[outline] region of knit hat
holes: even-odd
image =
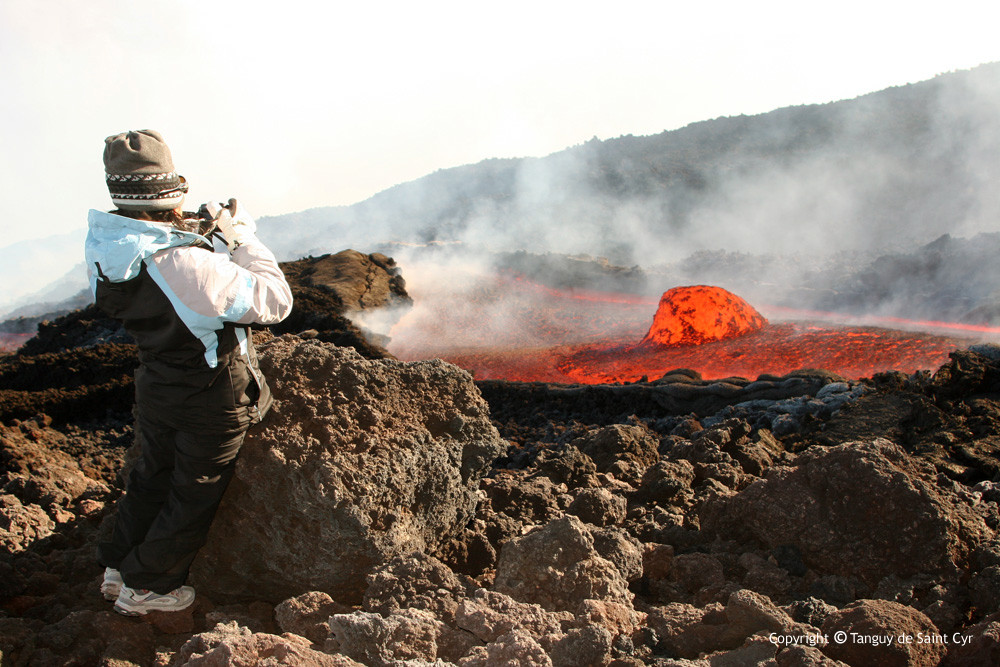
[[[113,203],[122,209],[153,211],[174,209],[181,206],[188,188],[186,180],[175,172],[170,151],[159,132],[147,129],[118,134],[107,138],[103,157],[107,184]]]

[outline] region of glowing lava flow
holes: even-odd
[[[435,299],[423,300],[415,293],[418,313],[403,319],[391,333],[390,351],[403,361],[438,357],[470,370],[476,378],[591,384],[656,379],[677,368],[696,369],[706,380],[736,376],[755,378],[763,374],[779,375],[803,368],[820,368],[851,378],[868,377],[888,369],[910,373],[923,369],[935,369],[948,360],[948,353],[984,338],[949,337],[889,328],[805,321],[812,313],[780,309],[797,321],[769,322],[741,298],[714,287],[686,288],[689,298],[702,293],[715,298],[676,300],[672,289],[663,295],[652,327],[650,323],[651,299],[631,295],[554,289],[515,276],[487,276],[461,292],[437,294]],[[660,317],[666,298],[668,316]]]

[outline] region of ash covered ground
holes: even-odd
[[[116,616],[101,598],[93,545],[112,517],[130,447],[133,346],[117,325],[90,308],[49,323],[19,353],[0,360],[0,664],[9,665],[616,665],[990,665],[1000,663],[1000,465],[1000,348],[957,345],[943,364],[919,373],[887,370],[859,380],[822,370],[711,379],[682,368],[642,383],[584,385],[478,379],[441,360],[401,362],[386,350],[392,342],[364,331],[344,315],[404,310],[411,302],[397,266],[386,256],[351,253],[285,264],[296,298],[296,312],[279,330],[259,332],[262,363],[279,402],[268,423],[251,433],[210,541],[191,574],[200,597],[190,611],[135,620]]]

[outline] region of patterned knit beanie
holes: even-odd
[[[113,202],[121,209],[153,211],[174,209],[181,206],[188,188],[186,180],[175,172],[171,154],[161,135],[154,130],[138,130],[111,136],[105,139],[104,161],[107,185]]]

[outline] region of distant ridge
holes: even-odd
[[[388,189],[354,206],[321,208],[261,220],[261,236],[285,258],[386,241],[417,243],[456,241],[496,251],[529,250],[604,255],[620,263],[658,263],[704,249],[750,252],[820,252],[920,245],[946,233],[965,235],[988,230],[1000,217],[1000,199],[994,193],[1000,170],[1000,62],[838,102],[789,107],[754,116],[721,117],[654,135],[589,141],[542,158],[496,159],[440,171]]]

